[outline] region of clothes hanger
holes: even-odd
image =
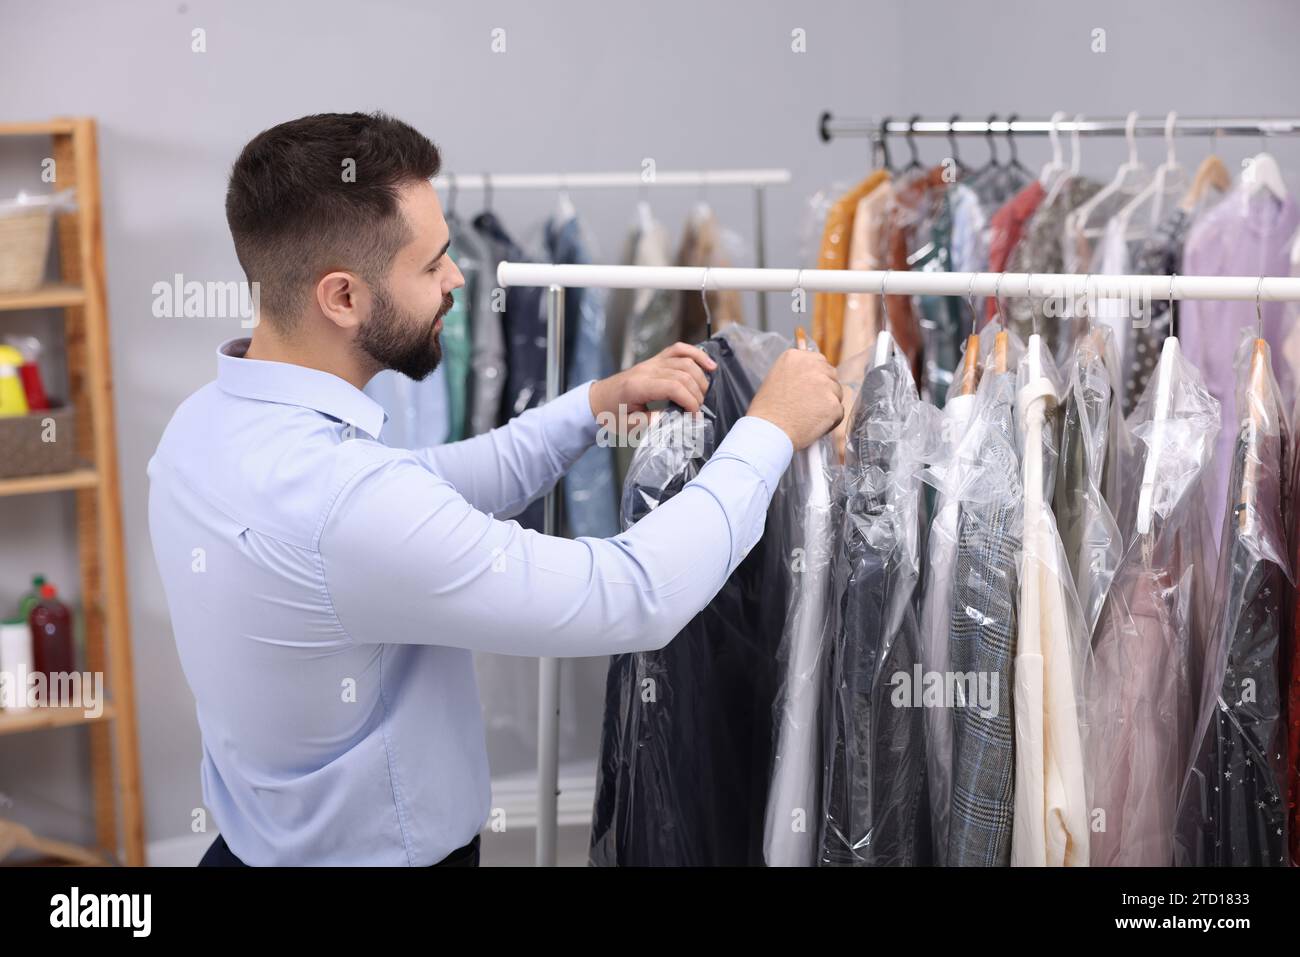
[[[970,176],[971,181],[984,181],[999,172],[1002,168],[996,149],[996,141],[991,128],[985,131],[984,137],[990,155],[988,161],[982,166],[972,172]],[[986,123],[989,127],[996,121],[998,115],[994,113],[988,116]]]
[[[994,295],[996,308],[995,313],[995,320],[999,326],[999,331],[995,334],[994,347],[994,368],[997,375],[1007,372],[1008,359],[1007,355],[1009,339],[1005,324],[1005,314],[1000,295],[1000,286],[1006,272],[1002,272],[995,283]]]
[[[1252,196],[1266,189],[1276,200],[1283,201],[1287,198],[1288,192],[1277,161],[1270,152],[1262,150],[1249,161],[1243,172],[1243,181],[1247,186],[1247,195]]]
[[[1262,312],[1260,300],[1263,280],[1262,275],[1258,283],[1255,303],[1257,316],[1256,335],[1253,345],[1247,389],[1249,405],[1248,450],[1245,457],[1240,505],[1239,522],[1243,535],[1252,533],[1254,524],[1254,515],[1258,494],[1258,471],[1262,435],[1266,427],[1265,406],[1272,404],[1267,383],[1269,368],[1269,347],[1262,335]]]
[[[912,158],[902,172],[906,173],[923,171],[925,167],[920,158],[914,138],[915,123],[920,120],[920,114],[914,114],[908,121],[909,128],[905,138]]]
[[[897,171],[893,165],[892,159],[889,153],[887,141],[890,117],[886,116],[882,120],[878,131],[877,140],[881,158],[880,167],[892,176],[897,176]]]
[[[887,284],[891,270],[887,269],[882,279],[882,326],[877,334],[872,369],[886,364],[889,360],[895,345],[890,329],[887,300]]]
[[[706,336],[706,340],[713,338],[712,319],[707,296],[707,284],[710,267],[705,266],[702,281],[701,292],[702,302],[705,314]]]
[[[947,138],[955,171],[959,180],[963,180],[969,176],[970,170],[959,156],[955,131],[953,127],[960,119],[960,115],[955,113],[950,117]]]
[[[1128,158],[1119,168],[1114,179],[1071,215],[1069,228],[1073,231],[1081,231],[1085,237],[1094,238],[1104,230],[1105,222],[1098,224],[1090,222],[1093,213],[1101,208],[1102,203],[1117,194],[1138,192],[1149,183],[1150,173],[1145,164],[1138,158],[1136,138],[1136,123],[1139,115],[1134,111],[1129,113],[1126,120],[1125,135],[1128,151]]]
[[[1057,111],[1052,114],[1049,125],[1049,135],[1052,152],[1052,158],[1042,169],[1038,177],[1040,184],[1046,188],[1050,189],[1058,176],[1064,173],[1067,168],[1063,161],[1063,152],[1059,135],[1058,124],[1066,115],[1064,111]]]
[[[1167,152],[1166,161],[1159,166],[1150,184],[1137,195],[1116,214],[1126,238],[1135,239],[1148,234],[1158,223],[1161,217],[1167,193],[1185,190],[1187,183],[1187,174],[1175,157],[1174,131],[1177,114],[1172,111],[1166,116],[1165,137]],[[1147,227],[1131,229],[1131,221],[1134,214],[1144,204],[1150,204],[1150,215]]]
[[[1067,183],[1079,176],[1081,165],[1080,137],[1079,128],[1084,119],[1083,113],[1074,115],[1071,133],[1071,162],[1068,170],[1057,176],[1041,205],[1050,206]]]
[[[1218,130],[1213,132],[1211,153],[1201,163],[1195,175],[1191,186],[1180,202],[1181,208],[1190,212],[1200,205],[1208,189],[1212,187],[1222,194],[1231,187],[1231,176],[1224,162],[1218,155],[1217,145],[1218,139]]]
[[[1011,161],[1006,165],[1004,174],[1010,184],[1020,179],[1031,182],[1034,178],[1033,173],[1020,161],[1014,141],[1014,136],[1012,128],[1018,118],[1019,114],[1013,113],[1008,118],[1006,137]]]
[[[1173,286],[1176,275],[1171,274],[1168,296],[1171,320],[1171,334],[1165,339],[1156,372],[1157,388],[1152,427],[1151,444],[1145,461],[1138,502],[1136,527],[1139,534],[1146,536],[1152,529],[1154,491],[1156,486],[1159,454],[1162,447],[1165,426],[1171,412],[1173,391],[1177,372],[1180,344],[1173,326],[1174,306]]]
[[[557,200],[556,217],[557,221],[561,223],[566,222],[571,219],[576,218],[577,212],[571,200],[565,179],[561,176],[561,186]]]
[[[16,849],[30,850],[44,857],[50,857],[75,864],[91,866],[104,866],[109,863],[102,857],[74,844],[54,840],[38,836],[25,826],[7,819],[0,819],[0,861],[6,858]]]
[[[972,395],[978,385],[980,341],[975,329],[978,320],[972,293],[973,285],[977,274],[972,273],[968,288],[966,299],[971,313],[971,334],[967,337],[961,373],[961,379],[960,394],[965,395]]]

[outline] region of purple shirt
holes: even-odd
[[[1240,185],[1193,225],[1185,248],[1183,270],[1185,275],[1284,276],[1290,275],[1289,243],[1300,222],[1300,210],[1290,195],[1281,203],[1264,190],[1252,196]],[[1215,536],[1222,530],[1233,446],[1237,438],[1242,414],[1236,407],[1237,375],[1233,365],[1244,330],[1255,328],[1256,312],[1254,301],[1205,301],[1182,302],[1179,312],[1178,332],[1185,354],[1201,371],[1209,390],[1221,404],[1222,426],[1208,480]],[[1263,337],[1270,343],[1275,374],[1282,394],[1283,408],[1290,408],[1294,393],[1294,377],[1283,350],[1286,333],[1283,302],[1263,302]]]

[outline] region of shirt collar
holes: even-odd
[[[381,405],[340,377],[320,370],[288,363],[256,359],[251,360],[244,357],[251,340],[247,336],[226,341],[218,348],[218,385],[224,392],[252,399],[309,408],[351,425],[377,440],[388,415]]]

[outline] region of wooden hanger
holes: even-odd
[[[1225,192],[1231,185],[1231,177],[1225,164],[1219,156],[1211,154],[1202,161],[1187,192],[1180,203],[1181,208],[1188,211],[1195,209],[1203,200],[1208,190],[1212,188],[1221,193]]]
[[[100,856],[75,844],[39,837],[25,826],[10,820],[0,819],[0,860],[6,859],[15,849],[31,850],[44,857],[49,857],[75,864],[90,866],[106,866],[109,862]]]
[[[978,378],[978,362],[980,346],[979,336],[973,334],[966,340],[965,353],[961,373],[960,395],[972,395],[976,389]]]

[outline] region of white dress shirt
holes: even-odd
[[[471,655],[472,650],[531,656],[591,656],[662,648],[705,605],[761,536],[769,500],[793,453],[789,437],[771,422],[747,416],[737,423],[693,482],[626,532],[606,540],[552,538],[503,520],[546,492],[596,438],[588,382],[486,434],[461,442],[409,452],[378,441],[385,415],[379,404],[339,377],[309,367],[243,358],[247,339],[227,341],[218,352],[218,378],[181,403],[149,464],[151,536],[183,669],[195,699],[203,743],[201,770],[204,801],[231,850],[247,864],[432,864],[471,840],[488,819],[490,794],[483,724]]]

